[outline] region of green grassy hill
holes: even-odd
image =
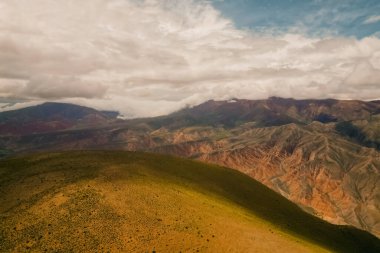
[[[173,157],[143,153],[114,151],[70,152],[43,154],[0,160],[0,252],[169,252],[375,252],[380,252],[380,240],[368,233],[349,227],[332,225],[302,211],[299,207],[250,178],[234,170]]]

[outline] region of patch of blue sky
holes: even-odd
[[[363,38],[369,36],[376,36],[380,37],[380,0],[211,0],[212,4],[221,11],[223,15],[233,20],[235,25],[239,28],[244,29],[248,29],[260,33],[278,34],[291,32],[296,33],[305,33],[311,36],[339,36]]]

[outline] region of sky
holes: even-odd
[[[103,110],[117,110],[127,118],[156,116],[165,114],[212,99],[218,100],[235,98],[254,99],[264,99],[270,96],[290,97],[299,99],[312,98],[321,99],[326,98],[371,100],[380,99],[380,1],[376,0],[212,0],[37,0],[0,0],[0,110],[9,110],[51,101],[75,103]]]

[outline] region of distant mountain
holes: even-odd
[[[28,134],[11,135],[0,132],[0,155],[48,150],[106,149],[139,150],[171,154],[218,164],[236,169],[258,180],[299,205],[307,211],[328,221],[339,224],[350,224],[380,236],[380,102],[376,101],[302,100],[271,98],[267,100],[249,100],[211,101],[164,116],[153,118],[118,121],[106,119],[103,124],[77,126],[69,127],[63,130]]]
[[[0,223],[1,229],[0,252],[7,252],[153,252],[327,252],[355,252],[376,253],[380,251],[380,240],[366,232],[351,227],[332,225],[304,212],[294,204],[247,176],[231,169],[173,157],[136,152],[103,151],[81,152],[52,153],[24,156],[0,161],[0,192],[7,193],[0,196]]]
[[[0,135],[24,135],[38,133],[43,133],[68,129],[75,127],[91,127],[100,124],[104,124],[117,117],[114,112],[100,112],[91,108],[71,104],[61,103],[54,103],[50,102],[39,105],[12,111],[0,112]]]
[[[257,127],[278,126],[291,123],[304,124],[308,124],[315,120],[324,123],[366,119],[372,115],[380,113],[380,101],[374,101],[369,102],[353,100],[335,100],[331,99],[321,100],[300,100],[272,97],[265,100],[250,100],[234,99],[227,101],[217,101],[211,100],[197,106],[179,111],[170,115],[152,119],[150,122],[153,126],[161,126],[169,128],[174,128],[187,127],[193,125],[205,125],[229,127],[234,127],[249,122],[254,122]]]

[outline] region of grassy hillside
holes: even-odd
[[[9,159],[0,161],[0,252],[7,252],[153,252],[326,252],[330,251],[343,252],[380,252],[380,241],[370,234],[353,228],[331,225],[304,212],[294,204],[245,175],[233,170],[217,166],[166,156],[132,152],[91,151],[42,154]]]

